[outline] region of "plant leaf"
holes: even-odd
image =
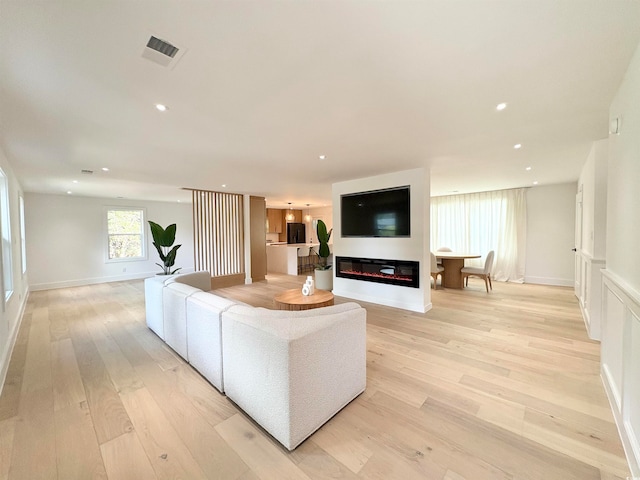
[[[177,250],[182,246],[180,245],[176,245],[167,253],[166,258],[164,261],[165,266],[170,267],[174,265],[177,252]]]
[[[162,245],[162,241],[164,237],[164,229],[158,224],[154,222],[150,221],[148,221],[151,231],[154,243],[155,244]]]
[[[165,229],[164,233],[163,242],[163,246],[169,247],[172,246],[175,241],[176,231],[176,224],[171,224]]]

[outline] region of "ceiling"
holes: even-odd
[[[182,187],[263,195],[270,206],[316,206],[331,203],[331,183],[411,168],[430,167],[434,195],[576,181],[592,142],[608,136],[608,108],[640,39],[640,2],[625,0],[561,0],[483,1],[479,0],[369,1],[362,0],[290,1],[133,1],[60,1],[0,0],[0,144],[26,192],[190,202],[190,194]],[[152,34],[180,48],[177,60],[164,67],[142,56]],[[169,110],[160,113],[153,105],[166,104]],[[495,110],[500,101],[508,104],[502,112]]]

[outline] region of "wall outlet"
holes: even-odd
[[[126,272],[127,268],[126,270],[126,267],[123,267],[122,271],[123,273]]]

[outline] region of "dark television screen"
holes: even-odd
[[[346,237],[397,237],[410,236],[410,186],[404,186],[395,188],[341,195],[341,236]]]

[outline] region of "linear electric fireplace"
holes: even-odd
[[[335,266],[337,277],[380,283],[419,288],[419,262],[411,261],[376,259],[345,257],[336,257]]]

